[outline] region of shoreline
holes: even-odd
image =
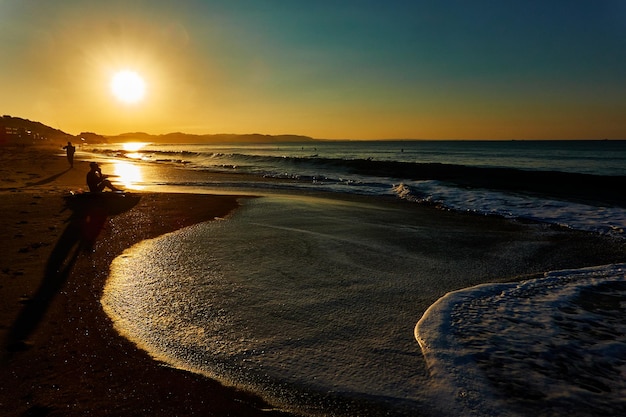
[[[28,415],[191,415],[232,415],[245,416],[290,414],[275,410],[257,396],[219,383],[203,376],[171,368],[155,360],[117,333],[100,305],[100,299],[112,260],[135,243],[218,217],[226,217],[238,208],[240,198],[252,198],[235,195],[150,193],[137,193],[140,202],[127,212],[107,218],[91,250],[82,252],[71,261],[66,277],[56,277],[56,290],[49,291],[49,304],[27,336],[27,344],[13,345],[11,353],[4,344],[0,366],[0,414],[9,416]],[[88,164],[77,159],[71,171],[66,161],[55,152],[31,149],[11,157],[2,148],[0,195],[3,199],[0,223],[5,238],[0,249],[0,335],[4,341],[19,320],[20,313],[34,305],[33,295],[50,277],[49,266],[54,253],[60,253],[65,260],[71,257],[71,248],[66,248],[63,238],[71,222],[71,212],[63,209],[62,191],[83,187]],[[596,237],[596,252],[587,251],[589,233],[562,231],[561,240],[552,242],[554,252],[571,237],[572,241],[567,247],[585,255],[574,260],[568,252],[559,255],[564,266],[623,258],[624,243],[617,243],[611,247],[599,245],[609,242],[608,238]],[[438,217],[464,215],[439,212],[434,207],[418,209],[424,216]],[[508,220],[483,218],[480,223]]]
[[[98,237],[92,253],[86,252],[79,254],[65,282],[61,283],[57,293],[50,294],[50,305],[24,343],[12,348],[10,353],[3,345],[4,360],[0,370],[0,409],[3,415],[22,415],[29,412],[41,415],[58,412],[64,415],[187,415],[196,413],[200,415],[257,415],[270,406],[254,395],[221,385],[204,377],[170,368],[156,361],[117,333],[99,304],[111,261],[125,249],[142,240],[152,238],[200,222],[226,216],[238,206],[237,197],[225,196],[170,194],[142,194],[140,202],[132,210],[110,218]],[[17,288],[2,288],[14,296],[4,303],[2,328],[3,340],[19,319],[15,314],[26,309],[35,302],[29,296],[52,278],[43,273],[45,253],[53,248],[53,242],[45,242],[41,245],[24,245],[21,254],[30,258],[29,265],[3,274],[3,284],[10,279]],[[47,211],[59,205],[54,196],[39,198],[26,194],[15,199],[17,204],[25,204],[30,198]],[[11,324],[6,322],[7,314],[15,317]],[[264,416],[285,414],[263,411]],[[63,215],[58,217],[57,227],[61,227]]]
[[[54,252],[69,260],[72,248],[65,247],[73,213],[64,206],[63,196],[69,190],[83,187],[88,164],[77,159],[72,170],[59,150],[34,148],[19,150],[2,149],[0,195],[3,216],[0,220],[3,235],[9,237],[0,244],[0,337],[3,343],[0,359],[0,414],[4,416],[40,415],[82,416],[87,415],[153,416],[198,415],[283,416],[287,414],[274,410],[257,396],[219,383],[202,376],[171,368],[155,360],[117,333],[99,304],[111,261],[125,249],[145,239],[153,238],[197,223],[225,217],[239,206],[239,196],[153,193],[132,193],[142,198],[131,210],[107,218],[91,250],[81,250],[65,276],[49,273]],[[26,341],[7,340],[11,334],[25,336]],[[46,304],[42,312],[32,306]],[[29,309],[35,313],[25,314]]]

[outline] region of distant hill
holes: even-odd
[[[286,134],[284,135],[267,135],[255,133],[253,134],[212,134],[198,135],[179,132],[171,133],[160,135],[153,135],[142,132],[135,132],[133,133],[126,133],[114,136],[106,136],[107,142],[120,142],[137,141],[159,143],[278,143],[295,142],[314,141],[315,139],[307,136]]]
[[[0,118],[0,145],[20,145],[53,144],[55,145],[69,141],[74,140],[74,136],[68,134],[60,130],[44,125],[44,124],[26,119],[5,115]]]
[[[26,119],[5,115],[0,118],[0,145],[26,145],[49,144],[57,146],[68,141],[91,143],[107,143],[136,141],[158,143],[279,143],[312,141],[316,140],[307,136],[284,134],[286,135],[242,134],[212,134],[198,135],[179,132],[158,135],[154,135],[142,132],[126,133],[113,136],[107,136],[92,132],[83,132],[75,136],[34,121]]]

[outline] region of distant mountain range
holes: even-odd
[[[179,132],[157,135],[148,134],[143,132],[136,132],[134,133],[126,133],[115,136],[104,136],[108,142],[125,142],[134,141],[164,143],[274,143],[313,141],[313,138],[306,136],[284,134],[286,135],[267,135],[255,133],[251,134],[210,134],[198,135]]]
[[[160,135],[154,135],[142,132],[126,133],[113,136],[102,135],[92,132],[83,132],[75,136],[31,120],[5,115],[0,118],[0,145],[9,145],[62,144],[69,141],[92,143],[143,142],[162,143],[277,143],[315,141],[311,137],[299,135],[267,135],[255,133],[251,134],[210,134],[200,135],[177,132]]]

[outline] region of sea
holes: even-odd
[[[493,231],[494,247],[488,254],[475,253],[463,227],[442,226],[440,240],[411,207],[426,205],[447,214],[461,212],[465,222],[492,217],[534,227],[601,235],[619,242],[626,238],[626,141],[313,141],[293,143],[215,144],[159,144],[141,143],[81,145],[82,158],[98,160],[128,190],[250,195],[230,217],[186,228],[136,245],[114,260],[101,304],[120,332],[167,365],[198,373],[259,394],[274,407],[306,415],[423,416],[626,415],[626,264],[616,263],[577,269],[541,270],[521,279],[517,273],[527,254],[542,250],[535,241],[516,241]]]

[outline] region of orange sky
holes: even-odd
[[[109,135],[138,130],[148,132],[301,134],[318,138],[355,139],[411,138],[440,139],[537,139],[626,138],[626,44],[626,7],[623,2],[546,1],[537,6],[519,1],[493,7],[493,2],[448,0],[433,4],[421,1],[288,3],[277,1],[133,1],[86,2],[75,0],[48,2],[0,0],[0,86],[1,113],[38,121],[74,134],[87,130]],[[127,105],[111,95],[110,82],[116,71],[130,69],[144,77],[147,93],[142,101]]]

